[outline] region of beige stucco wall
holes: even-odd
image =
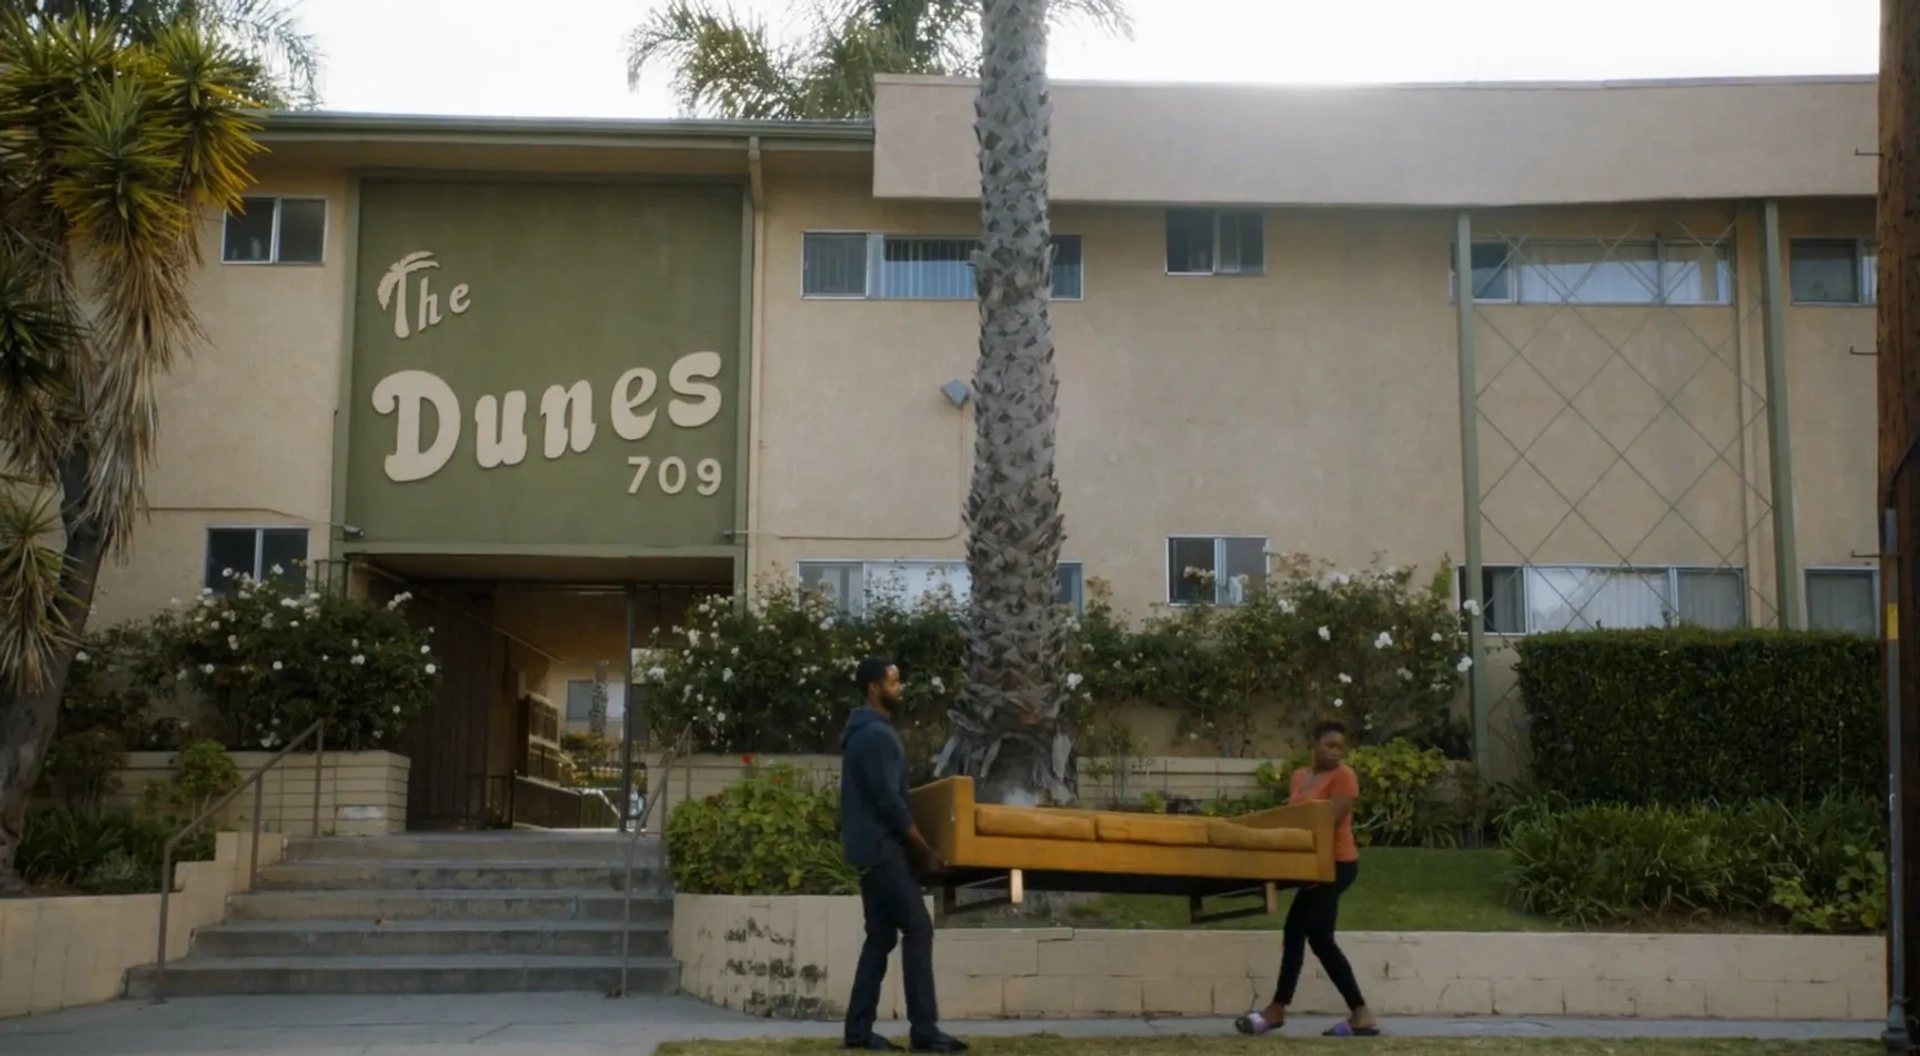
[[[200,592],[208,526],[298,525],[310,528],[310,558],[329,557],[334,417],[340,372],[348,238],[346,178],[341,173],[281,172],[268,162],[257,169],[258,183],[248,194],[322,196],[330,203],[323,265],[230,265],[221,263],[221,216],[202,216],[204,262],[193,282],[194,306],[206,340],[157,381],[159,411],[158,446],[146,489],[151,517],[135,527],[127,559],[104,573],[94,617],[101,625],[139,616]]]
[[[159,939],[159,894],[0,900],[0,1019],[113,1000],[122,994],[127,970],[153,961]],[[251,833],[219,833],[214,861],[182,863],[176,867],[177,891],[170,897],[167,945],[169,961],[185,955],[194,930],[224,920],[228,895],[252,888],[249,870]],[[259,864],[265,866],[282,860],[286,836],[275,834],[261,838]]]
[[[1871,77],[1676,83],[1346,87],[1053,83],[1049,186],[1056,201],[1452,206],[1872,194],[1877,162],[1855,154],[1876,144],[1876,82]],[[979,196],[973,107],[977,86],[964,80],[902,76],[877,81],[874,192],[882,198],[970,200]]]
[[[382,835],[404,831],[407,813],[410,760],[386,751],[363,752],[330,752],[319,758],[320,834],[358,836]],[[259,784],[261,821],[264,831],[295,836],[313,836],[316,756],[308,752],[293,754],[264,774]],[[170,778],[177,770],[177,755],[164,752],[133,752],[118,775],[122,785],[116,801],[127,804],[139,803],[147,785]],[[254,816],[254,792],[249,788],[224,808],[214,822],[223,827],[251,832]],[[270,762],[271,752],[233,752],[233,760],[242,775],[252,775]]]
[[[1871,1020],[1885,1014],[1884,943],[1879,937],[1355,932],[1340,935],[1373,1010],[1387,1015],[1574,1016],[1831,1020]],[[940,929],[934,945],[934,967],[944,1019],[1059,1018],[1074,1016],[1233,1016],[1260,1006],[1270,993],[1283,942],[1278,931],[1119,931],[1069,928],[981,929]],[[858,897],[714,896],[676,895],[672,942],[684,993],[765,1016],[830,1017],[843,1011],[859,950]],[[1311,1015],[1346,1011],[1318,964],[1311,963],[1293,1010]],[[901,1018],[897,964],[879,1008],[882,1018]]]
[[[1165,275],[1162,210],[1065,206],[1055,209],[1054,230],[1084,237],[1086,299],[1054,304],[1060,391],[1059,471],[1068,536],[1063,556],[1111,585],[1120,608],[1140,615],[1165,601],[1165,538],[1180,534],[1266,536],[1270,545],[1355,566],[1372,556],[1425,566],[1464,555],[1458,433],[1457,316],[1446,286],[1453,215],[1420,210],[1269,210],[1265,275],[1204,278]],[[1774,622],[1758,208],[1707,203],[1477,213],[1475,237],[1733,238],[1738,252],[1733,304],[1702,308],[1479,306],[1475,310],[1485,561],[1746,567],[1755,622]],[[850,185],[786,183],[768,191],[763,376],[755,446],[761,466],[753,560],[756,571],[791,572],[800,559],[958,559],[964,555],[959,513],[971,464],[970,422],[938,393],[943,382],[972,375],[976,310],[970,302],[806,300],[799,296],[802,234],[830,227],[931,235],[965,231],[976,221],[967,206],[874,201]],[[1871,345],[1872,309],[1786,309],[1802,565],[1837,564],[1872,546],[1873,363],[1844,349]],[[1826,201],[1784,205],[1782,234],[1871,235],[1870,204]]]

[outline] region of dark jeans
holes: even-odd
[[[1283,955],[1273,1003],[1283,1006],[1292,1004],[1304,963],[1305,951],[1309,947],[1351,1010],[1361,1008],[1365,1003],[1349,962],[1334,940],[1340,897],[1357,879],[1358,862],[1338,862],[1336,866],[1336,878],[1333,883],[1308,885],[1297,890],[1285,922]]]
[[[865,917],[865,940],[857,965],[845,1021],[844,1041],[862,1044],[872,1033],[890,954],[903,938],[904,995],[913,1039],[933,1039],[938,1033],[938,1015],[932,963],[933,924],[922,897],[921,887],[907,861],[904,849],[890,851],[881,863],[862,872],[860,888]]]

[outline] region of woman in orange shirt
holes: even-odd
[[[1236,1019],[1235,1028],[1245,1035],[1263,1034],[1284,1025],[1287,1007],[1293,1001],[1308,946],[1350,1008],[1349,1018],[1323,1033],[1329,1036],[1377,1036],[1379,1032],[1374,1016],[1367,1007],[1348,960],[1334,939],[1341,895],[1356,881],[1359,855],[1352,831],[1352,809],[1359,790],[1356,772],[1344,764],[1347,731],[1343,723],[1328,720],[1315,726],[1312,765],[1292,774],[1289,802],[1295,804],[1316,800],[1330,801],[1335,812],[1334,883],[1306,885],[1297,891],[1285,922],[1283,953],[1277,986],[1271,1005]]]

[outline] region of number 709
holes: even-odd
[[[684,490],[688,482],[688,471],[686,461],[676,455],[659,460],[656,470],[654,460],[649,456],[632,456],[627,459],[627,464],[635,469],[627,490],[628,495],[638,494],[651,470],[661,493],[676,496]],[[713,496],[722,487],[723,473],[721,464],[716,458],[704,458],[696,464],[693,472],[698,481],[694,491],[703,496]]]

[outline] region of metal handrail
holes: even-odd
[[[625,855],[625,873],[623,879],[623,926],[621,936],[621,965],[619,986],[611,996],[625,996],[630,992],[628,987],[631,956],[631,919],[634,882],[633,872],[637,843],[655,806],[668,796],[673,767],[690,751],[693,738],[693,729],[690,722],[668,747],[661,757],[661,770],[657,794],[650,767],[648,777],[649,793],[643,802],[641,814],[633,820]]]
[[[168,947],[169,904],[173,886],[173,856],[180,842],[202,826],[250,786],[255,790],[248,878],[249,888],[257,876],[263,810],[264,776],[311,737],[315,743],[314,764],[313,835],[320,836],[321,799],[324,750],[324,720],[318,720],[305,729],[257,770],[217,801],[206,807],[185,826],[170,837],[163,850],[153,1004],[164,1003],[164,985]]]

